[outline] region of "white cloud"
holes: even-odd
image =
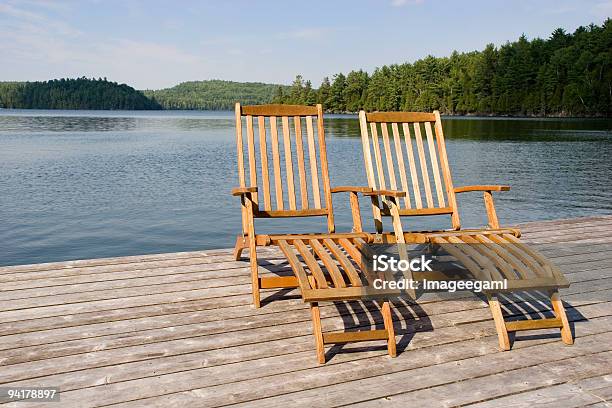
[[[2,14],[15,18],[31,20],[44,20],[44,17],[42,15],[19,8],[7,3],[8,4],[0,4],[0,14]]]
[[[335,34],[347,28],[339,27],[294,27],[281,34],[271,30],[255,38],[252,33],[215,31],[203,31],[198,39],[188,42],[178,42],[170,36],[151,35],[146,37],[133,37],[108,27],[102,31],[87,27],[81,30],[73,16],[79,11],[73,9],[77,3],[58,3],[62,7],[53,7],[43,0],[0,0],[0,53],[2,60],[0,67],[0,80],[17,81],[31,81],[67,77],[106,77],[110,80],[128,84],[138,89],[154,89],[172,86],[179,82],[212,78],[269,82],[290,82],[296,72],[302,72],[315,81],[328,72],[317,65],[317,72],[308,74],[305,70],[313,62],[308,52],[320,52],[319,46],[330,44]],[[167,30],[183,23],[169,15],[166,20],[161,20],[157,26]],[[298,42],[304,46],[313,48],[287,59]],[[250,47],[254,39],[267,45],[263,47]]]
[[[285,38],[302,39],[311,40],[323,38],[331,33],[332,29],[323,27],[311,27],[307,28],[298,29],[285,33],[281,34],[281,38]]]
[[[80,31],[48,13],[46,8],[33,6],[34,11],[13,4],[5,3],[0,5],[0,54],[5,62],[0,66],[0,80],[43,80],[61,77],[105,77],[120,82],[125,82],[138,88],[156,87],[158,85],[169,86],[175,84],[178,78],[192,78],[199,73],[198,77],[205,76],[209,70],[207,65],[202,57],[183,50],[176,46],[153,42],[116,38],[99,38]]]
[[[424,0],[391,0],[391,5],[394,7],[400,7],[408,5],[413,5],[420,4],[424,2]]]

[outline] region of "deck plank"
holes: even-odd
[[[482,402],[466,405],[473,408],[489,408],[502,406],[511,403],[513,407],[532,407],[536,405],[540,408],[560,408],[592,406],[594,404],[602,402],[609,408],[610,404],[604,402],[612,400],[612,374],[608,372],[606,375],[592,377],[566,383],[559,384],[526,392],[524,391],[517,395],[508,396],[501,398],[491,399]],[[551,381],[556,381],[554,377]]]
[[[612,357],[610,352],[604,352],[560,360],[527,367],[450,383],[412,392],[400,394],[353,405],[360,408],[373,407],[404,407],[408,405],[412,407],[429,407],[433,405],[454,406],[462,406],[488,400],[492,400],[503,397],[512,396],[505,401],[511,401],[516,397],[512,394],[531,392],[546,387],[562,384],[566,382],[579,383],[594,376],[603,379],[610,371],[610,362]],[[536,392],[539,399],[531,398],[530,403],[539,407],[544,395],[540,392]],[[582,393],[591,397],[587,399],[580,399],[581,403],[593,403],[599,401],[593,395]],[[557,399],[555,407],[566,406]],[[596,386],[606,386],[606,380],[599,382]],[[572,391],[576,392],[579,387],[574,385]],[[553,388],[555,396],[560,389]],[[494,404],[499,407],[499,399]],[[563,372],[563,376],[559,376],[559,372]],[[469,389],[471,393],[464,392]]]
[[[299,407],[347,405],[377,396],[383,397],[388,394],[396,394],[400,390],[415,388],[425,388],[509,369],[522,368],[530,364],[561,361],[573,357],[587,356],[601,350],[609,350],[612,346],[605,343],[612,339],[612,334],[606,334],[583,339],[583,348],[564,347],[557,344],[545,344],[513,350],[517,355],[512,361],[499,352],[491,352],[481,356],[464,358],[466,354],[434,355],[419,353],[419,359],[403,359],[395,364],[389,364],[382,359],[368,361],[367,367],[360,367],[354,364],[338,364],[314,368],[304,371],[286,373],[243,381],[241,388],[234,383],[169,394],[119,405],[122,406],[146,406],[150,407],[179,406],[218,406],[228,404],[241,404],[248,407],[285,406]],[[609,358],[612,354],[608,351],[604,357]],[[537,358],[525,358],[536,354]]]
[[[251,308],[248,261],[233,261],[230,249],[173,253],[0,267],[0,385],[61,386],[62,406],[86,407],[113,404],[120,406],[216,406],[234,404],[250,406],[303,405],[332,406],[348,404],[399,406],[439,403],[488,406],[515,403],[527,406],[542,398],[569,406],[595,404],[610,396],[612,363],[612,215],[521,224],[523,239],[555,262],[573,285],[561,293],[577,336],[574,347],[563,346],[556,335],[519,336],[511,352],[498,353],[495,332],[487,305],[470,294],[422,298],[416,306],[397,303],[393,314],[400,355],[391,360],[377,342],[349,345],[334,352],[325,367],[316,364],[308,308],[298,297],[272,302],[259,309]],[[382,324],[381,316],[359,303],[320,305],[324,331]],[[516,294],[502,300],[506,313],[522,318],[544,314],[547,307],[532,297]],[[262,273],[288,271],[281,255],[272,248],[261,248]],[[267,290],[261,297],[274,296],[275,290]],[[15,406],[26,407],[32,404],[21,402]]]

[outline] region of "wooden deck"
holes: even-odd
[[[415,305],[397,302],[394,311],[399,356],[393,360],[386,355],[385,345],[364,343],[327,349],[329,362],[321,367],[316,361],[308,307],[290,293],[271,291],[261,298],[290,298],[267,303],[260,309],[251,308],[248,262],[232,262],[230,249],[17,266],[0,268],[1,289],[0,328],[0,386],[59,386],[62,402],[46,404],[52,407],[127,406],[131,407],[294,406],[450,406],[475,404],[479,406],[612,406],[612,216],[595,217],[524,224],[524,239],[533,243],[563,270],[573,286],[561,292],[577,335],[574,347],[562,345],[557,329],[518,337],[511,352],[499,352],[492,319],[485,303],[468,294],[447,299],[424,298]],[[381,318],[366,305],[341,303],[322,306],[323,330],[340,330],[345,326],[381,324]],[[548,308],[536,299],[525,296],[507,301],[507,312],[526,318]],[[261,268],[276,270],[286,268],[278,254],[263,248]],[[19,402],[16,407],[44,405]]]

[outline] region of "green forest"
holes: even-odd
[[[161,109],[159,104],[142,93],[127,85],[108,81],[104,79],[88,79],[83,77],[76,79],[58,79],[41,82],[0,82],[0,108],[32,109],[92,109],[96,110],[107,109],[144,110]]]
[[[592,25],[580,27],[572,34],[560,28],[555,30],[548,39],[527,39],[524,35],[514,42],[509,42],[499,47],[489,44],[484,50],[462,53],[454,52],[448,57],[439,58],[431,56],[409,63],[382,66],[370,74],[362,70],[336,74],[332,79],[324,78],[318,90],[313,90],[310,82],[298,75],[289,90],[279,87],[275,94],[274,103],[300,104],[321,103],[328,112],[355,112],[362,108],[371,111],[430,111],[437,109],[446,114],[598,116],[612,116],[612,20],[607,19],[602,26]]]
[[[277,89],[286,89],[288,86],[260,83],[246,83],[218,80],[184,82],[171,88],[156,90],[145,90],[144,94],[160,103],[164,109],[186,109],[219,110],[233,109],[235,103],[239,101],[245,105],[270,103]]]

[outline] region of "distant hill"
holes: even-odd
[[[58,79],[41,82],[0,82],[0,108],[37,109],[74,109],[113,110],[153,110],[163,108],[156,102],[148,98],[141,92],[125,84],[119,84],[102,79],[88,79],[83,77],[76,79]]]
[[[216,110],[233,109],[235,103],[239,101],[243,104],[261,104],[270,103],[280,88],[289,90],[289,86],[252,82],[238,82],[218,80],[207,80],[203,81],[196,81],[184,82],[171,88],[156,90],[143,90],[144,95],[158,102],[165,109],[183,109]]]

